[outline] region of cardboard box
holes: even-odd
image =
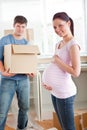
[[[87,130],[87,112],[85,113],[83,113],[81,117],[82,121],[82,128],[86,130]]]
[[[76,130],[82,130],[81,121],[81,115],[75,114],[74,118],[75,122],[75,124]]]
[[[4,48],[4,63],[5,69],[10,69],[10,71],[8,72],[13,73],[36,73],[37,71],[37,64],[38,62],[37,55],[40,53],[39,50],[38,46],[34,45],[21,45],[7,44],[9,45],[5,45]]]
[[[57,128],[58,130],[62,130],[61,126],[60,125],[59,121],[55,112],[53,112],[53,126]],[[77,114],[75,114],[74,118],[75,122],[76,130],[82,130],[81,127],[81,122],[80,124],[81,116]]]
[[[25,39],[26,39],[31,42],[34,40],[34,33],[33,29],[29,29],[31,28],[27,29],[26,30],[24,34]],[[4,35],[13,34],[14,30],[12,29],[6,29],[8,30],[4,30]]]
[[[62,130],[61,126],[60,125],[59,121],[55,112],[53,112],[53,126],[57,128],[58,130]]]
[[[75,114],[76,113],[81,116],[79,117],[81,118],[80,121],[82,129],[83,130],[87,130],[87,108],[82,108],[84,109],[79,109],[75,110]]]

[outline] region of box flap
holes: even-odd
[[[12,52],[15,54],[20,54],[18,53],[23,54],[40,54],[40,53],[39,49],[37,45],[14,45],[13,43],[12,48]]]

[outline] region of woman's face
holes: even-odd
[[[63,37],[67,36],[70,32],[70,21],[67,22],[58,18],[57,17],[54,21],[53,19],[53,27],[56,33],[57,34],[61,37]]]

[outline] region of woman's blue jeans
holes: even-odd
[[[70,97],[65,99],[61,99],[54,97],[56,96],[51,95],[54,108],[60,123],[62,129],[65,130],[75,130],[74,117],[74,102],[75,96]]]
[[[30,84],[29,79],[25,78],[27,79],[21,80],[14,80],[2,78],[1,80],[0,91],[0,130],[4,130],[7,117],[8,112],[12,101],[13,97],[16,91],[18,101],[18,105],[19,109],[18,114],[18,125],[17,127],[21,130],[22,128],[22,130],[26,128],[27,127],[28,119],[29,102],[30,90]]]

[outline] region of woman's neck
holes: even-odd
[[[67,44],[73,37],[73,35],[69,36],[63,37],[63,39],[60,43],[58,47],[59,49],[63,47],[63,45],[64,47],[66,43]]]
[[[63,36],[63,41],[66,43],[71,40],[74,36],[71,34],[72,35],[68,35],[64,37]]]

